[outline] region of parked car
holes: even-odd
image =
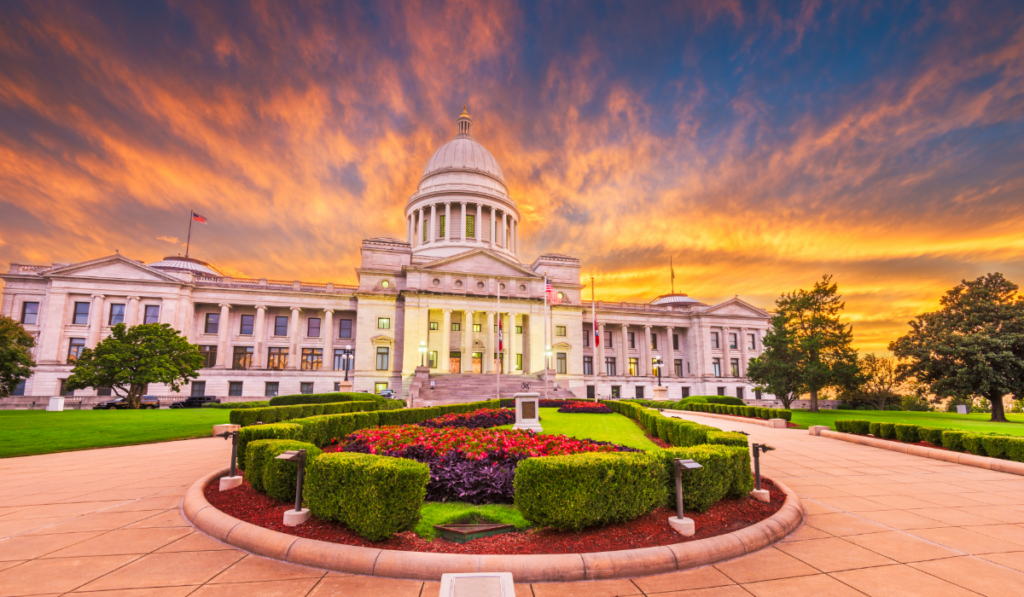
[[[99,403],[93,406],[93,410],[126,409],[131,408],[126,398],[119,397],[117,398]],[[139,409],[159,409],[159,399],[155,396],[143,396],[140,400]]]
[[[395,394],[394,390],[390,389],[383,389],[377,394],[383,397],[391,399],[395,398]]]
[[[171,404],[170,408],[200,408],[207,403],[220,403],[220,400],[213,396],[190,396],[184,400],[175,402]]]

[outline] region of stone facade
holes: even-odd
[[[518,226],[521,218],[496,161],[471,135],[472,120],[465,111],[459,118],[457,137],[434,154],[406,207],[407,239],[373,238],[362,242],[357,286],[226,277],[206,262],[176,256],[148,265],[118,254],[75,264],[32,265],[12,264],[6,275],[1,313],[19,320],[37,339],[35,372],[24,388],[25,396],[58,396],[79,347],[91,347],[109,334],[112,323],[168,322],[208,355],[208,366],[184,393],[244,397],[351,389],[371,392],[387,387],[407,397],[418,367],[426,367],[431,377],[468,373],[535,376],[552,369],[555,383],[579,396],[654,397],[655,359],[663,361],[662,380],[670,400],[687,395],[718,394],[755,398],[746,374],[746,361],[761,352],[769,314],[737,298],[710,306],[678,293],[643,304],[583,301],[579,259],[563,254],[543,254],[530,265],[519,262]],[[504,338],[504,352],[497,358],[499,312]],[[595,347],[592,305],[602,342]],[[150,388],[150,394],[170,395],[168,388]],[[77,395],[95,395],[98,390],[76,391]]]

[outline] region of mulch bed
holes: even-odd
[[[739,530],[769,517],[782,507],[786,496],[768,479],[762,477],[762,487],[770,492],[772,502],[764,503],[748,497],[722,500],[704,513],[688,511],[686,515],[695,521],[696,533],[694,537],[684,538],[669,527],[667,519],[675,514],[674,510],[663,507],[632,521],[576,532],[564,532],[547,529],[516,532],[488,537],[461,544],[439,539],[427,542],[410,531],[399,533],[384,541],[372,542],[362,538],[339,523],[312,518],[298,527],[283,526],[283,512],[293,508],[293,504],[276,501],[252,489],[246,481],[238,488],[223,492],[219,492],[219,480],[215,479],[203,491],[210,504],[227,514],[243,521],[272,530],[300,537],[350,545],[400,551],[471,554],[555,554],[611,551],[660,546],[703,539]]]

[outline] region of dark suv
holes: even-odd
[[[129,409],[128,401],[124,397],[119,397],[114,399],[98,403],[92,407],[95,410],[124,409]],[[159,409],[159,399],[155,396],[143,396],[140,400],[140,409]]]
[[[170,408],[200,408],[207,403],[218,403],[221,401],[213,396],[190,396],[184,400],[172,403]]]

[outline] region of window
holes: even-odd
[[[287,367],[288,359],[288,347],[270,347],[268,350],[268,369],[284,369]]]
[[[755,334],[749,334],[748,337],[748,349],[751,350],[756,350],[756,339]]]
[[[233,350],[232,369],[239,370],[249,369],[252,365],[252,359],[254,352],[254,348],[250,346],[235,346]]]
[[[451,325],[451,331],[461,331],[461,323],[457,322],[453,322]]]
[[[605,336],[603,339],[606,343],[606,347],[608,348],[612,348],[613,346],[613,334],[610,332],[606,332]]]
[[[651,336],[651,349],[653,350],[657,350],[658,348],[658,339],[657,335],[652,333]]]
[[[638,399],[644,399],[644,387],[642,386],[636,386],[635,389],[635,398]]]
[[[515,327],[515,333],[521,335],[523,332],[523,326],[519,325],[518,325],[516,326]]]
[[[596,397],[596,393],[595,386],[593,385],[587,385],[586,396],[589,399],[593,399]]]
[[[313,394],[313,390],[314,384],[313,382],[300,382],[300,394]]]
[[[341,390],[341,382],[334,382],[334,392],[340,392]]]
[[[628,332],[628,337],[629,347],[630,349],[634,349],[636,348],[635,343],[635,336],[634,332]]]
[[[439,322],[435,321],[431,321],[430,323],[429,321],[429,330],[434,331],[440,330],[439,329]]]
[[[289,316],[275,316],[275,323],[274,336],[288,336],[288,330]]]
[[[651,359],[651,371],[657,373],[657,369],[659,368],[658,364],[659,358],[655,357]],[[664,371],[661,375],[665,375]]]
[[[439,231],[439,238],[446,238],[446,215],[440,215],[439,218],[440,222]]]
[[[307,321],[307,337],[314,338],[320,338],[321,318],[316,318],[310,317]]]
[[[25,302],[23,304],[21,322],[22,324],[33,325],[37,323],[39,304],[38,302]]]
[[[678,334],[673,334],[672,336],[672,340],[673,350],[678,350],[679,348],[679,338]]]
[[[762,400],[762,392],[759,390],[755,390],[754,393],[755,400]]]
[[[687,386],[685,386],[681,388],[682,394],[682,398],[686,398],[690,396],[690,388]]]
[[[590,331],[588,330],[583,330],[583,346],[586,347],[590,347]]]
[[[720,348],[719,341],[719,337],[718,332],[711,332],[711,346],[714,350]]]
[[[253,335],[254,331],[254,315],[241,315],[241,320],[239,334],[242,335]]]
[[[738,339],[736,333],[729,333],[729,349],[738,349]]]
[[[336,349],[334,352],[334,369],[343,371],[346,370],[354,370],[354,354],[349,354],[347,360],[345,357],[345,351],[342,349]]]
[[[90,307],[90,303],[86,302],[75,302],[74,307],[73,324],[80,325],[87,325],[89,316]]]
[[[124,323],[125,308],[125,304],[110,304],[110,311],[108,325],[113,326],[119,324]]]
[[[85,348],[86,343],[84,338],[70,338],[69,349],[67,359],[68,363],[73,363],[81,356],[82,352]]]
[[[674,369],[676,377],[683,377],[683,367],[681,358],[674,361]]]
[[[26,389],[26,380],[22,379],[16,386],[13,391],[12,396],[24,396]]]
[[[279,390],[279,382],[265,382],[265,397],[274,397],[278,396]]]
[[[319,370],[322,368],[323,352],[321,348],[303,348],[301,352],[301,370]]]
[[[243,382],[239,381],[229,381],[229,396],[243,396]]]
[[[475,215],[466,215],[466,227],[465,238],[476,238],[475,223]]]
[[[97,396],[112,396],[112,388],[108,387],[96,387],[97,392]]]
[[[154,324],[159,323],[160,309],[160,305],[146,305],[144,313],[144,324]]]
[[[388,382],[375,382],[374,387],[374,394],[380,394],[381,391],[388,388]]]
[[[352,338],[352,319],[340,319],[339,322],[339,338]]]
[[[638,358],[629,358],[628,364],[629,366],[629,370],[628,375],[633,376],[639,376],[638,367]]]
[[[482,330],[482,324],[473,324],[473,332],[481,332]]]
[[[75,392],[72,390],[66,390],[66,379],[60,379],[59,394],[65,396],[72,396]]]
[[[722,396],[724,396],[726,388],[724,387],[718,387],[717,390],[717,395]]]
[[[616,399],[620,398],[621,391],[621,387],[619,386],[611,386],[611,392],[612,398]]]
[[[616,361],[615,357],[605,357],[605,363],[606,375],[612,376],[616,376]]]
[[[428,241],[428,237],[427,233],[429,226],[426,222],[421,221],[422,227],[422,239],[423,243]]]
[[[567,374],[567,357],[566,353],[560,352],[556,354],[556,374]]]
[[[583,371],[584,375],[593,375],[593,357],[589,356],[584,356],[583,363]]]
[[[217,334],[219,331],[219,314],[215,313],[207,313],[205,316],[205,320],[204,333],[209,334]]]
[[[716,377],[722,377],[721,362],[721,358],[713,358],[712,363],[713,375]]]
[[[438,351],[430,351],[428,357],[428,366],[431,368],[437,368]]]
[[[740,375],[739,359],[733,357],[730,361],[730,373],[732,377],[739,377]]]
[[[390,329],[390,318],[378,318],[377,329],[386,330]]]
[[[515,356],[515,370],[522,371],[523,369],[523,357],[522,353],[517,353]]]
[[[195,381],[191,383],[190,396],[195,397],[201,397],[206,395],[206,381]]]
[[[201,355],[204,359],[202,367],[205,368],[211,368],[216,365],[217,357],[217,345],[202,345],[198,347]]]
[[[376,370],[381,371],[386,371],[389,367],[389,347],[378,347],[376,351]]]
[[[559,337],[564,337],[567,335],[566,326],[556,326],[555,331],[555,335]]]
[[[744,388],[742,387],[738,387],[737,390],[737,398],[742,399],[744,398]]]

